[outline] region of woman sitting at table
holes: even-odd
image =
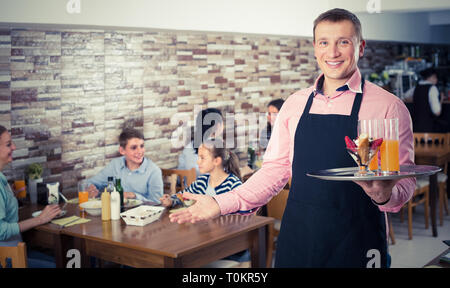
[[[276,99],[269,102],[267,106],[267,126],[261,130],[260,135],[260,142],[259,146],[263,149],[265,150],[271,137],[273,127],[277,116],[284,102],[284,100],[280,98],[281,99]]]
[[[50,205],[46,206],[39,216],[25,220],[19,222],[18,209],[18,202],[7,181],[6,177],[0,172],[0,246],[17,246],[18,242],[22,242],[21,233],[37,226],[47,223],[57,216],[61,211],[59,205]],[[5,127],[0,125],[0,171],[9,163],[12,162],[12,154],[16,147],[12,141],[11,136]],[[52,257],[36,251],[28,250],[28,267],[33,268],[51,268],[56,266]]]
[[[188,187],[184,190],[173,195],[164,194],[160,199],[161,203],[164,207],[173,207],[182,204],[181,200],[176,196],[186,192],[197,194],[204,194],[212,196],[225,193],[230,191],[242,184],[240,176],[239,162],[236,154],[225,148],[225,144],[223,140],[219,138],[210,138],[202,143],[198,149],[198,165],[201,175]],[[232,260],[240,262],[245,262],[250,260],[250,252],[246,250],[225,258],[227,260]]]
[[[215,108],[209,108],[205,109],[198,113],[195,126],[191,132],[191,137],[190,141],[184,148],[178,159],[178,165],[177,169],[184,170],[189,170],[193,168],[196,168],[197,175],[200,175],[199,168],[197,164],[198,156],[198,151],[199,147],[203,140],[212,137],[219,137],[223,130],[223,119],[222,114],[220,110]]]
[[[159,203],[159,199],[163,194],[163,186],[162,173],[160,168],[148,158],[144,157],[145,151],[143,134],[137,130],[128,128],[123,130],[119,137],[119,153],[123,156],[114,159],[99,173],[86,181],[91,184],[88,189],[89,193],[89,197],[95,197],[99,194],[99,190],[103,192],[108,183],[108,177],[121,178],[121,184],[124,190],[124,198],[135,198],[139,200]]]

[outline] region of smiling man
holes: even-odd
[[[196,200],[196,204],[183,211],[170,215],[172,221],[180,223],[199,221],[238,211],[255,209],[265,204],[284,187],[291,175],[292,182],[277,244],[275,267],[388,267],[385,212],[397,212],[411,197],[415,188],[415,178],[409,178],[398,181],[370,181],[357,183],[340,181],[325,181],[305,176],[308,172],[331,168],[356,166],[354,162],[345,150],[344,136],[356,139],[358,119],[399,119],[400,165],[414,164],[414,149],[411,119],[407,108],[398,97],[363,79],[357,65],[359,58],[364,55],[365,42],[362,37],[361,24],[357,17],[347,10],[333,9],[320,15],[314,22],[314,51],[319,66],[323,73],[316,80],[314,86],[296,92],[287,99],[280,111],[261,168],[241,186],[228,193],[212,197],[184,194],[185,198]]]
[[[121,184],[124,190],[124,198],[134,198],[145,201],[149,201],[159,203],[159,199],[163,194],[163,182],[161,169],[149,159],[145,157],[144,137],[138,130],[132,129],[126,129],[119,135],[119,153],[123,156],[113,159],[99,174],[87,180],[90,184],[89,191],[90,197],[96,197],[108,184],[107,180],[109,176],[121,179]]]

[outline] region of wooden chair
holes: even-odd
[[[428,177],[422,178],[416,178],[416,188],[412,197],[408,202],[406,206],[408,210],[408,234],[410,241],[412,238],[412,218],[413,208],[423,203],[424,203],[425,213],[424,218],[425,216],[425,228],[428,229],[429,225],[429,182]],[[402,207],[400,214],[401,222],[403,222],[403,209],[406,207]],[[422,198],[418,197],[423,194]]]
[[[447,215],[449,215],[448,203],[447,190],[447,171],[448,167],[447,163],[442,167],[443,171],[437,174],[438,182],[438,186],[439,194],[438,192],[439,204],[439,213],[440,225],[443,226],[443,211],[445,210]],[[450,133],[414,133],[415,145],[422,145],[447,146],[450,150]]]
[[[276,244],[275,237],[278,237],[281,225],[281,223],[285,208],[287,203],[287,199],[289,194],[289,189],[283,189],[267,203],[267,216],[275,219],[275,223],[269,226],[267,246],[267,252],[266,267],[271,267],[273,255],[273,252],[276,248]],[[289,183],[290,187],[291,180],[290,178]]]
[[[28,268],[27,259],[26,244],[23,242],[19,242],[17,247],[0,247],[0,263],[1,267],[6,267],[6,262],[7,258],[10,258],[12,263],[12,268]]]
[[[193,168],[189,170],[169,169],[161,169],[163,178],[164,178],[168,177],[171,187],[168,194],[178,193],[176,192],[182,191],[194,182],[196,178],[196,172],[195,168]],[[179,178],[179,184],[176,183]],[[175,179],[173,176],[174,174],[176,177]],[[165,187],[165,194],[166,192],[167,191]],[[175,184],[175,190],[173,187]]]
[[[240,167],[240,170],[242,182],[244,182],[250,178],[250,176],[254,174],[255,171],[250,168],[250,167],[246,165],[242,167]]]

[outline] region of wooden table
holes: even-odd
[[[167,209],[159,220],[143,227],[126,225],[123,220],[109,221],[102,221],[100,216],[89,216],[90,222],[61,229],[56,225],[48,224],[32,229],[41,232],[40,236],[32,233],[32,237],[42,238],[55,234],[53,243],[59,243],[55,248],[55,254],[59,257],[65,258],[65,254],[68,248],[74,248],[80,250],[82,257],[82,266],[89,266],[89,255],[100,259],[134,267],[199,267],[243,250],[250,249],[252,267],[265,267],[266,255],[266,230],[269,224],[273,223],[273,219],[268,217],[235,215],[224,216],[211,220],[194,224],[176,224],[169,221],[169,214]],[[68,211],[67,216],[79,214],[77,205],[70,204],[65,207]],[[67,260],[60,259],[56,262],[64,266]],[[42,239],[30,239],[40,242]],[[29,213],[36,210],[30,209]]]
[[[52,224],[48,224],[44,225],[41,225],[22,233],[22,237],[27,246],[44,248],[53,250],[55,255],[56,268],[62,268],[66,267],[67,258],[66,257],[66,252],[73,247],[73,239],[63,234],[58,225]],[[37,205],[27,205],[19,208],[19,219],[24,220],[32,217],[31,214],[35,211],[41,210],[45,206]],[[75,215],[74,211],[71,215]]]
[[[448,147],[440,145],[441,146],[436,146],[424,144],[416,144],[415,147],[415,164],[419,165],[423,165],[444,166],[450,159],[450,150]],[[435,174],[430,176],[430,214],[432,226],[432,233],[434,237],[438,236],[437,230],[436,219],[436,204],[438,193],[438,189],[437,174]]]

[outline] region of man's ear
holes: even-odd
[[[359,46],[359,58],[361,58],[364,54],[365,47],[366,43],[365,40],[361,40],[361,42]]]
[[[122,155],[126,154],[125,153],[125,149],[121,146],[119,146],[119,153]]]

